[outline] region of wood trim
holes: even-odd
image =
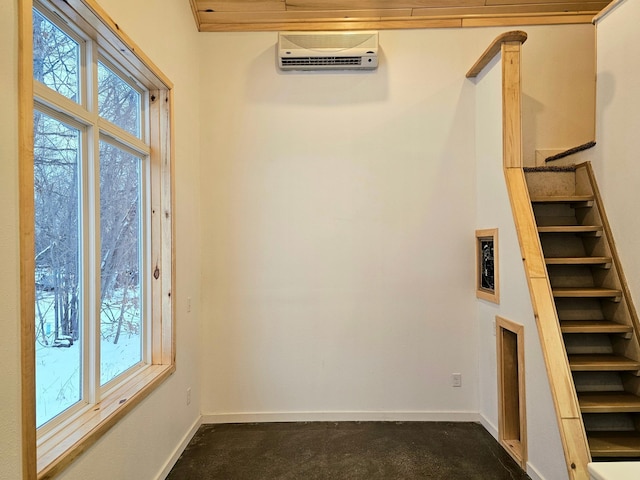
[[[287,20],[283,17],[279,20],[247,22],[226,22],[200,23],[199,32],[234,32],[279,31],[330,31],[363,30],[408,29],[443,28],[465,28],[499,26],[503,27],[529,25],[588,24],[592,23],[593,13],[579,14],[557,13],[553,14],[497,15],[433,16],[427,17],[369,17],[342,19],[344,18],[322,19]]]
[[[549,25],[578,24],[587,24],[591,23],[593,14],[557,14],[555,15],[531,15],[516,17],[518,16],[507,16],[503,17],[497,16],[489,16],[477,18],[463,18],[463,27],[480,27],[503,26]]]
[[[486,229],[476,230],[475,234],[476,238],[476,297],[485,300],[498,304],[500,303],[499,258],[499,248],[498,231],[497,227],[492,229]],[[493,239],[494,249],[494,290],[492,291],[485,289],[481,287],[480,272],[480,256],[481,258],[480,240],[484,239],[489,238]]]
[[[152,280],[152,290],[153,304],[162,306],[153,311],[153,340],[152,363],[157,364],[172,364],[175,360],[175,270],[175,222],[172,215],[175,211],[174,186],[174,161],[175,147],[173,123],[172,90],[156,90],[150,92],[150,112],[154,123],[151,127],[150,146],[155,154],[151,156],[151,185],[159,185],[159,189],[152,192],[151,200],[152,250],[155,254],[152,258],[150,267],[153,272],[157,272],[158,276],[154,274]]]
[[[497,37],[482,54],[480,57],[467,73],[465,77],[470,78],[477,77],[479,74],[501,50],[503,42],[518,42],[521,44],[525,42],[527,38],[527,33],[523,31],[511,31],[502,34]]]
[[[386,20],[379,18],[372,21],[362,21],[350,20],[346,21],[292,22],[266,22],[246,24],[242,23],[227,23],[205,24],[201,25],[200,32],[223,32],[272,31],[337,31],[360,30],[407,29],[440,28],[462,28],[462,20],[458,18],[443,18]]]
[[[161,273],[162,274],[164,267],[162,263],[162,242],[159,234],[162,230],[162,203],[159,189],[152,189],[150,199],[151,250],[152,254],[148,268],[153,273],[151,279],[151,293],[153,305],[161,305],[164,297]],[[150,128],[150,145],[153,152],[159,152],[150,156],[150,175],[151,185],[158,185],[162,184],[161,175],[162,168],[161,164],[162,154],[160,117],[161,113],[161,104],[164,91],[158,90],[149,91],[149,110],[151,123]],[[153,308],[152,313],[152,363],[157,364],[162,362],[162,327],[163,314],[162,309]]]
[[[235,10],[242,11],[284,11],[287,7],[285,0],[195,0],[199,10],[205,10],[209,9],[219,11],[231,11]]]
[[[370,9],[372,10],[314,11],[297,10],[257,12],[228,12],[220,11],[212,12],[200,11],[199,15],[204,25],[217,23],[230,24],[254,24],[274,22],[280,23],[291,22],[307,22],[318,23],[346,21],[381,21],[386,17],[391,17],[395,20],[401,19],[406,20],[412,20],[412,9]]]
[[[37,476],[36,455],[36,412],[35,373],[35,289],[33,272],[35,271],[34,182],[33,139],[33,62],[32,9],[33,5],[31,0],[19,0],[18,15],[19,30],[18,89],[19,117],[18,121],[19,149],[20,275],[21,358],[22,434],[22,462],[23,480],[35,480]]]
[[[44,442],[38,445],[38,449],[42,452],[38,456],[38,480],[45,480],[52,479],[69,465],[76,458],[90,448],[93,444],[122,418],[141,402],[175,371],[175,365],[154,365],[148,367],[143,375],[138,375],[104,398],[97,409],[90,409],[81,416],[74,424],[76,428],[63,438],[54,435],[49,442]]]
[[[498,433],[499,441],[507,451],[522,468],[526,470],[527,456],[526,388],[525,377],[524,326],[496,315],[496,345],[498,364],[498,396],[499,426]],[[517,357],[516,361],[517,375],[517,401],[515,406],[513,400],[507,397],[508,384],[506,385],[506,377],[509,368],[514,368],[506,364],[504,339],[501,330],[506,330],[516,335],[517,341]],[[510,433],[509,419],[513,408],[517,408],[519,436],[516,440]]]
[[[594,16],[610,2],[606,0],[477,0],[459,0],[455,6],[445,0],[431,0],[408,1],[394,0],[364,0],[348,2],[341,0],[189,0],[199,31],[285,31],[307,29],[306,25],[299,26],[297,22],[308,22],[311,30],[341,30],[344,21],[353,23],[349,29],[430,28],[429,20],[443,20],[454,21],[459,26],[488,26],[583,23],[591,23]],[[363,22],[370,23],[364,27]]]
[[[486,27],[516,27],[522,25],[559,25],[590,24],[594,14],[572,14],[536,15],[532,14],[524,16],[504,15],[481,16],[477,15],[464,16],[418,17],[413,16],[400,18],[384,17],[341,19],[294,20],[288,21],[284,20],[264,22],[227,22],[200,23],[199,32],[275,32],[300,31],[388,30],[434,28],[463,28]]]
[[[199,26],[201,23],[197,4],[197,0],[189,0],[189,1],[196,25]]]
[[[174,176],[175,166],[172,160],[175,156],[175,144],[173,124],[173,90],[167,90],[162,92],[160,108],[160,127],[162,134],[163,144],[161,150],[161,186],[162,214],[161,221],[163,261],[162,288],[163,292],[162,311],[162,336],[163,340],[162,349],[162,364],[175,364],[175,314],[176,310],[175,291],[176,284],[175,243],[175,180]]]
[[[613,0],[593,18],[592,23],[595,25],[610,13],[622,4],[626,0]]]
[[[505,174],[511,207],[514,217],[516,228],[520,234],[519,235],[521,254],[525,266],[525,270],[530,278],[546,278],[547,272],[545,263],[541,248],[537,229],[525,179],[523,169],[511,168],[505,170]]]
[[[535,15],[567,13],[584,13],[597,12],[601,10],[606,6],[608,2],[603,0],[594,1],[586,0],[582,2],[532,3],[529,2],[516,4],[512,1],[507,4],[484,5],[478,6],[432,7],[412,8],[412,16],[455,15],[464,15],[466,18],[472,15],[489,17],[500,15],[510,16],[521,15]]]

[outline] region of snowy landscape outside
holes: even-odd
[[[145,244],[143,232],[144,216],[143,187],[145,156],[133,147],[127,136],[142,139],[142,93],[119,74],[116,67],[101,57],[86,69],[81,68],[82,58],[87,58],[88,47],[82,39],[34,9],[33,16],[34,80],[48,88],[41,102],[36,95],[34,113],[35,286],[36,408],[37,425],[41,426],[76,403],[84,401],[83,392],[99,392],[99,388],[142,361],[144,280],[141,276]],[[85,110],[87,119],[95,107],[88,101],[97,98],[98,117],[113,124],[108,133],[87,125],[70,110],[48,108],[47,102],[63,106],[69,99]],[[100,371],[98,380],[90,386],[89,379],[88,351],[95,355]],[[98,335],[91,339],[86,335],[91,324],[95,326]],[[94,80],[93,71],[97,78],[97,93],[90,95]],[[91,251],[99,251],[99,258],[92,258]]]

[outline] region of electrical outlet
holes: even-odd
[[[191,312],[192,302],[191,297],[188,297],[187,300],[187,313]]]
[[[191,401],[191,387],[187,388],[187,395],[186,402],[187,400],[187,405],[190,405]]]
[[[456,373],[452,374],[452,386],[455,387],[461,387],[462,385],[462,375],[459,373]]]

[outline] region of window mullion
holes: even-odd
[[[99,143],[100,137],[98,125],[97,64],[98,53],[96,42],[90,42],[87,47],[86,67],[87,95],[87,106],[92,116],[92,125],[89,129],[89,146],[87,160],[87,204],[86,213],[88,257],[87,269],[88,315],[85,323],[87,343],[88,347],[85,354],[86,365],[85,372],[87,400],[91,403],[99,403],[100,367],[100,320],[101,292],[100,265],[101,258],[100,249],[100,186]]]
[[[150,155],[150,148],[148,144],[139,139],[108,121],[99,117],[98,122],[99,126],[102,133],[123,146],[134,151],[136,155]]]

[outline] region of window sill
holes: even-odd
[[[52,435],[48,435],[37,444],[37,458],[38,480],[48,479],[52,478],[65,468],[74,459],[85,451],[131,410],[145,398],[175,371],[175,365],[151,365],[144,369],[107,395],[102,401],[78,416]]]

